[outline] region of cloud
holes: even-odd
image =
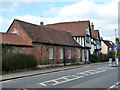
[[[96,29],[98,29],[100,26],[100,30],[101,36],[102,36],[109,40],[109,39],[113,40],[114,34],[114,29],[118,27],[118,1],[116,0],[111,0],[110,2],[106,2],[102,4],[96,3],[92,1],[94,0],[82,0],[81,2],[73,4],[74,5],[68,5],[61,8],[56,11],[59,11],[57,16],[52,19],[51,20],[56,22],[58,19],[59,23],[61,20],[61,22],[66,20],[66,21],[83,20],[89,20],[94,23]]]
[[[54,12],[53,17],[47,18],[49,17],[40,17],[36,15],[37,16],[27,15],[29,14],[20,16],[19,15],[17,16],[13,16],[11,20],[9,20],[10,23],[12,19],[16,18],[17,19],[18,19],[32,23],[37,24],[39,25],[40,21],[44,21],[45,24],[53,23],[64,22],[72,21],[85,20],[89,20],[94,23],[95,27],[95,29],[100,29],[101,36],[106,39],[111,40],[115,41],[114,40],[114,29],[117,28],[118,22],[118,1],[116,0],[112,0],[108,2],[102,3],[102,4],[94,2],[93,0],[82,0],[79,2],[77,2],[71,5],[67,5],[61,8],[50,6],[50,8],[48,12],[48,15],[52,15],[52,12],[53,14]],[[94,0],[96,1],[98,0]]]

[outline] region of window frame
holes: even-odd
[[[72,53],[71,49],[71,47],[68,51],[68,59],[71,59],[72,57],[71,51]]]
[[[79,48],[78,50],[78,57],[80,60],[81,56],[81,52]]]
[[[61,59],[65,58],[63,56],[63,48],[60,48],[59,51],[59,59],[63,60]]]
[[[54,48],[52,47],[49,48],[49,60],[53,60],[54,59]],[[52,52],[51,52],[52,49]],[[51,54],[51,53],[53,53]],[[51,55],[52,55],[52,56]]]

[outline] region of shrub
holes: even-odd
[[[90,61],[94,63],[98,61],[99,60],[99,56],[95,53],[94,53],[90,55]]]
[[[100,61],[109,61],[109,58],[112,58],[113,61],[115,57],[114,54],[115,53],[110,52],[107,54],[102,54],[101,52],[100,57]]]
[[[37,61],[34,55],[29,54],[25,54],[18,53],[14,54],[3,54],[2,59],[2,70],[5,71],[12,71],[16,70],[23,69],[33,68],[37,66]]]

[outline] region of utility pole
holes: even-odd
[[[65,51],[65,46],[63,49],[63,53],[64,57],[63,55],[64,59],[64,66],[66,66],[66,62]]]
[[[117,66],[117,50],[115,50],[115,62]],[[116,37],[116,28],[115,31],[115,46],[117,46]]]

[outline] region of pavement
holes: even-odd
[[[81,67],[91,65],[97,65],[102,63],[93,63],[91,64],[77,65],[70,66],[60,67],[53,68],[49,69],[39,70],[35,70],[31,71],[21,72],[9,74],[2,75],[2,78],[0,78],[0,81],[4,81],[14,79],[20,78],[33,76],[38,75],[49,73],[61,71],[68,70]],[[107,63],[109,62],[105,62],[103,63]]]

